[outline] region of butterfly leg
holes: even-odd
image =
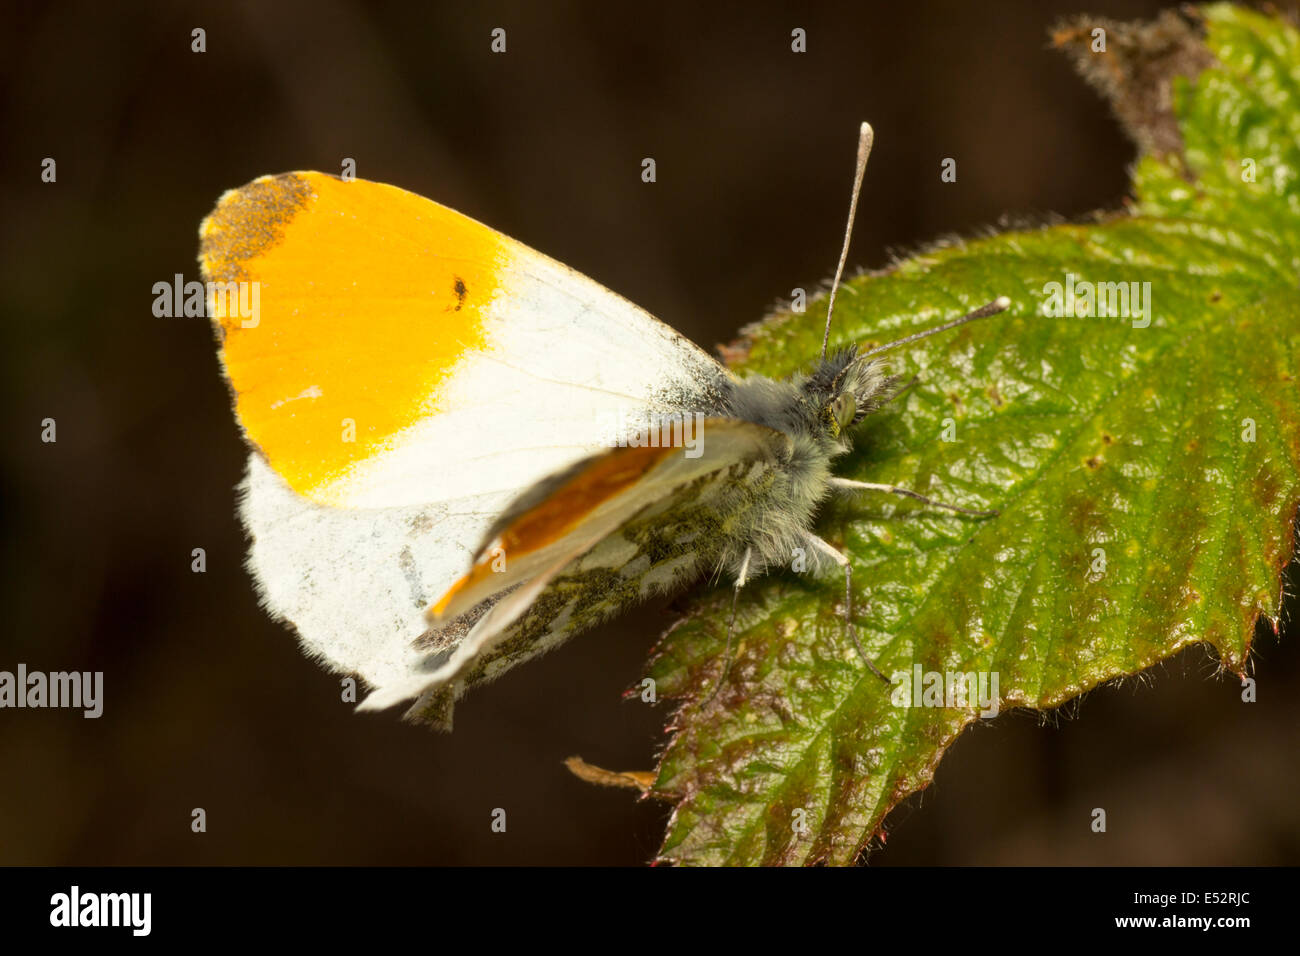
[[[712,701],[728,676],[731,663],[731,649],[734,631],[739,595],[741,590],[747,581],[752,554],[752,548],[747,548],[745,553],[734,585],[733,598],[728,627],[726,646],[723,657],[723,669],[713,689],[705,701],[706,704]]]
[[[851,563],[847,557],[827,542],[810,533],[808,539],[810,544],[836,562],[844,571],[845,583],[844,627],[858,653],[870,671],[887,684],[891,683],[889,679],[866,654],[860,643],[852,622],[852,608]]]
[[[892,485],[863,482],[840,478],[832,477],[829,484],[832,489],[844,491],[874,491],[899,495],[909,497],[932,506],[977,517],[993,517],[1000,513],[996,510],[979,510],[945,503],[928,497],[907,489]]]

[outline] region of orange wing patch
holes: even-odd
[[[200,229],[202,273],[210,283],[257,282],[258,315],[248,321],[212,300],[210,313],[222,342],[222,358],[245,433],[293,489],[319,501],[323,488],[346,474],[353,465],[386,449],[401,431],[437,409],[440,390],[463,353],[485,346],[484,312],[498,289],[505,253],[497,232],[432,201],[392,186],[308,172],[265,177],[224,195]],[[354,440],[348,440],[347,421],[353,422]]]
[[[594,458],[590,464],[535,507],[521,515],[501,532],[498,542],[479,557],[472,569],[455,583],[431,609],[433,616],[441,615],[458,594],[476,586],[493,574],[493,564],[498,556],[492,553],[499,547],[508,562],[534,553],[559,540],[580,524],[602,504],[635,485],[650,469],[681,450],[673,447],[641,447],[620,449]]]

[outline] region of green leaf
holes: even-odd
[[[1300,369],[1300,36],[1289,24],[1231,6],[1210,6],[1188,21],[1170,13],[1145,26],[1106,23],[1109,53],[1091,54],[1086,20],[1057,31],[1143,147],[1127,211],[1093,220],[935,248],[879,275],[855,279],[838,299],[833,339],[870,345],[886,342],[1007,294],[1012,310],[890,354],[895,371],[919,382],[859,427],[856,450],[840,461],[837,473],[866,481],[895,483],[953,503],[1001,510],[998,518],[973,520],[886,495],[836,501],[825,508],[818,531],[853,560],[855,625],[867,654],[896,681],[892,690],[870,674],[842,633],[842,579],[784,573],[751,583],[741,596],[731,674],[715,697],[709,695],[722,671],[730,592],[714,591],[665,637],[651,669],[662,694],[682,698],[654,788],[677,801],[660,858],[689,864],[850,864],[868,848],[892,806],[930,782],[945,749],[978,714],[979,706],[903,706],[893,698],[920,671],[996,674],[1000,707],[1050,708],[1104,682],[1137,672],[1196,642],[1207,642],[1228,671],[1244,676],[1256,620],[1277,618],[1300,490]],[[825,301],[802,315],[777,315],[749,330],[736,369],[784,376],[817,358]],[[1150,318],[1050,316],[1048,283],[1150,283]]]

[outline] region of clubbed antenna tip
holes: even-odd
[[[834,302],[847,258],[859,196],[867,163],[873,144],[874,132],[869,123],[863,122],[860,127],[855,173],[847,224],[841,253],[828,299],[827,314],[821,353],[822,360],[826,356],[833,313]]]

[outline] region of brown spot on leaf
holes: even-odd
[[[1280,481],[1276,472],[1271,463],[1266,460],[1259,469],[1252,482],[1255,499],[1264,510],[1271,510],[1281,493]]]
[[[1096,498],[1086,493],[1074,492],[1067,497],[1063,504],[1066,520],[1076,533],[1079,540],[1087,541],[1092,540],[1094,535],[1107,527],[1108,522]]]

